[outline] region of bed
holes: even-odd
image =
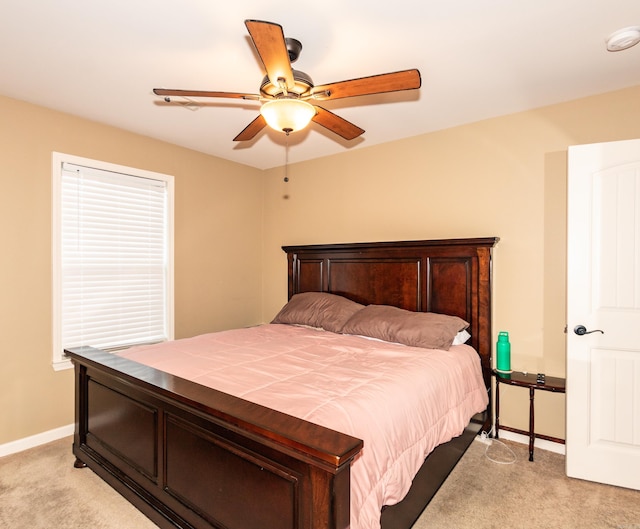
[[[75,365],[76,419],[73,448],[77,467],[88,466],[161,527],[248,529],[253,528],[345,529],[350,523],[351,467],[363,451],[362,439],[205,386],[133,360],[88,347],[66,350]],[[313,291],[334,294],[364,305],[385,305],[418,312],[441,313],[461,318],[469,323],[470,344],[479,356],[485,388],[490,388],[491,348],[491,254],[496,238],[297,246],[284,247],[288,264],[288,298]],[[409,529],[478,432],[492,423],[488,408],[472,418],[462,434],[434,449],[417,473],[404,500],[381,509],[380,523],[383,529]]]

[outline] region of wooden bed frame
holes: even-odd
[[[88,346],[65,351],[75,364],[75,430],[73,448],[77,467],[88,466],[160,527],[206,529],[346,529],[349,525],[350,463],[362,448],[362,440],[275,411]],[[460,316],[470,323],[471,343],[480,355],[486,387],[490,388],[491,348],[491,250],[498,238],[466,239],[301,246],[283,247],[288,257],[289,297],[298,292],[323,291],[343,295],[359,302],[393,305],[412,310],[439,312]],[[475,417],[461,436],[435,449],[414,480],[410,492],[400,504],[383,508],[381,519],[383,529],[409,529],[481,428],[488,429],[491,421],[489,410]]]

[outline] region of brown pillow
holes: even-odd
[[[414,312],[386,305],[369,305],[354,314],[342,328],[342,333],[361,335],[406,345],[434,349],[448,350],[458,332],[467,328],[470,325],[459,317],[427,312]]]
[[[304,325],[321,328],[327,331],[339,333],[343,326],[352,315],[365,306],[340,296],[322,292],[307,292],[305,293],[295,294],[276,316],[271,323],[293,324]]]

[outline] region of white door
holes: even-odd
[[[568,189],[567,322],[567,396],[566,468],[568,476],[640,490],[640,140],[576,146],[569,149]],[[576,334],[575,327],[584,326],[585,334]]]

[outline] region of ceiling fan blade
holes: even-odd
[[[259,100],[260,96],[256,94],[251,94],[228,92],[210,91],[188,90],[154,88],[153,91],[155,95],[168,97],[172,96],[181,97],[202,97],[235,98],[242,99]]]
[[[233,139],[233,141],[247,141],[252,139],[266,126],[266,122],[263,116],[260,113],[250,124]]]
[[[382,74],[339,82],[313,87],[313,95],[317,95],[317,99],[336,99],[357,96],[421,88],[421,79],[420,72],[416,69],[411,69],[392,73]]]
[[[311,120],[337,134],[347,140],[352,140],[364,133],[365,131],[359,127],[331,112],[319,106],[315,106],[317,113]]]
[[[254,43],[256,49],[262,61],[268,77],[271,83],[276,86],[280,85],[279,79],[283,79],[287,90],[293,90],[295,82],[283,31],[282,26],[274,23],[254,20],[245,20],[245,24]]]

